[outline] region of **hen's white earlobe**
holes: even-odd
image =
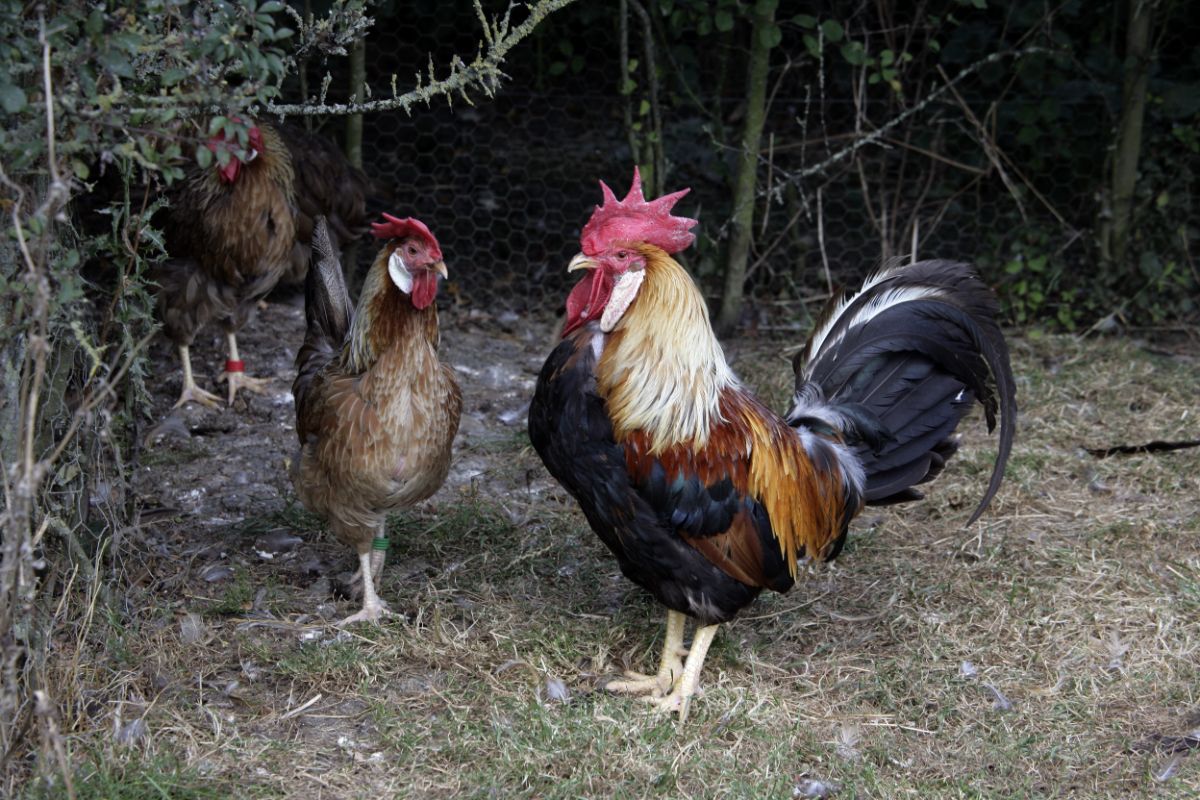
[[[413,277],[402,258],[399,249],[393,251],[388,260],[388,273],[392,280],[399,289],[406,294],[411,294],[413,283]]]

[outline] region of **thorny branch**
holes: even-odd
[[[417,87],[404,94],[397,94],[397,77],[392,75],[392,98],[355,103],[325,103],[323,96],[319,101],[293,104],[268,103],[265,112],[281,116],[344,115],[400,110],[410,113],[412,105],[423,102],[427,104],[442,94],[450,98],[456,93],[471,105],[468,90],[478,89],[489,97],[493,97],[506,75],[500,68],[509,51],[532,32],[548,15],[569,5],[576,0],[542,0],[528,7],[529,17],[519,25],[512,27],[511,16],[516,4],[512,2],[503,15],[489,20],[479,1],[475,0],[475,9],[481,23],[485,40],[474,60],[469,64],[457,55],[451,58],[449,75],[441,79],[436,78],[432,61],[426,74],[416,74]]]

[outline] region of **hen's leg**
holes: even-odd
[[[372,543],[370,560],[372,576],[376,584],[380,581],[386,558],[389,541],[386,535],[384,526],[377,533]]]
[[[237,390],[241,388],[258,393],[264,393],[269,389],[270,379],[249,377],[244,371],[244,362],[239,358],[235,332],[229,330],[227,334],[228,350],[228,357],[225,370],[218,379],[218,381],[228,381],[228,405],[232,406]]]
[[[360,549],[359,555],[363,586],[363,608],[358,612],[336,623],[340,627],[362,621],[378,622],[381,618],[394,615],[376,593],[372,571],[370,549]]]
[[[179,345],[179,353],[183,371],[183,386],[181,395],[178,401],[174,404],[173,408],[178,408],[189,402],[197,402],[208,407],[216,407],[219,403],[219,397],[200,388],[195,383],[191,366],[189,349],[188,345]]]
[[[648,676],[633,672],[626,672],[626,679],[608,683],[605,688],[610,691],[633,694],[648,694],[654,697],[661,697],[672,688],[684,672],[684,665],[681,657],[689,652],[682,647],[686,616],[678,611],[668,610],[666,633],[658,675]]]
[[[389,541],[384,532],[385,528],[381,528],[372,542],[370,560],[372,576],[377,586],[380,581],[386,557]],[[350,578],[350,585],[357,597],[361,592],[362,571],[361,566]]]
[[[655,705],[658,711],[666,712],[677,711],[681,722],[686,721],[690,700],[697,688],[698,680],[705,658],[719,625],[714,624],[700,627],[696,630],[683,672],[682,677],[666,697],[658,698],[643,698]]]

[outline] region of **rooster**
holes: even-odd
[[[292,482],[303,505],[328,521],[337,539],[358,551],[363,600],[363,609],[339,622],[377,621],[390,612],[376,592],[387,549],[386,515],[430,497],[444,482],[450,465],[451,444],[457,431],[462,405],[461,393],[450,368],[438,361],[437,279],[448,275],[437,240],[421,221],[384,215],[384,222],[374,224],[374,236],[387,241],[366,275],[357,309],[352,309],[341,268],[323,218],[318,221],[314,238],[315,263],[306,277],[306,335],[297,356],[294,386],[300,453],[292,462]]]
[[[653,594],[668,609],[666,637],[657,674],[608,683],[609,690],[638,694],[685,720],[708,648],[717,630],[766,589],[784,593],[794,584],[803,562],[834,559],[842,548],[850,521],[866,503],[892,503],[921,497],[914,487],[935,477],[956,447],[954,429],[976,400],[982,404],[990,431],[1000,415],[999,449],[988,489],[970,521],[977,519],[998,490],[1013,438],[1015,407],[1012,373],[993,295],[967,265],[937,261],[888,266],[827,312],[794,365],[796,394],[786,418],[776,415],[742,386],[727,364],[699,290],[672,256],[692,244],[695,221],[670,214],[687,189],[647,202],[635,169],[632,188],[621,202],[602,182],[603,199],[582,231],[581,250],[567,268],[586,272],[567,297],[564,336],[540,372],[529,415],[530,440],[552,475],[568,490],[628,578]],[[682,649],[687,617],[697,622],[690,650]]]
[[[194,170],[173,195],[165,227],[168,255],[159,278],[158,309],[167,334],[178,348],[183,369],[183,388],[175,408],[193,400],[210,407],[218,404],[218,397],[196,386],[188,350],[199,328],[215,317],[226,332],[228,355],[221,379],[228,381],[228,403],[232,405],[239,388],[262,393],[268,381],[248,376],[238,351],[236,334],[250,318],[260,300],[283,279],[300,280],[307,269],[314,216],[327,215],[334,233],[343,245],[365,232],[367,180],[329,142],[297,129],[260,123],[250,125],[240,146],[223,131],[206,142],[210,151],[224,153],[212,168]]]

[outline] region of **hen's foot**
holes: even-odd
[[[218,382],[228,382],[228,405],[232,406],[238,389],[243,389],[260,394],[268,393],[272,379],[266,378],[254,378],[240,371],[231,372],[227,371],[219,375]]]
[[[189,386],[185,385],[179,399],[172,408],[177,409],[189,402],[196,402],[209,408],[215,408],[219,406],[221,398],[193,384]]]
[[[377,624],[384,618],[397,616],[389,609],[386,604],[381,601],[376,604],[365,604],[361,610],[351,615],[336,623],[337,627],[345,627],[354,623],[361,622],[369,622]]]

